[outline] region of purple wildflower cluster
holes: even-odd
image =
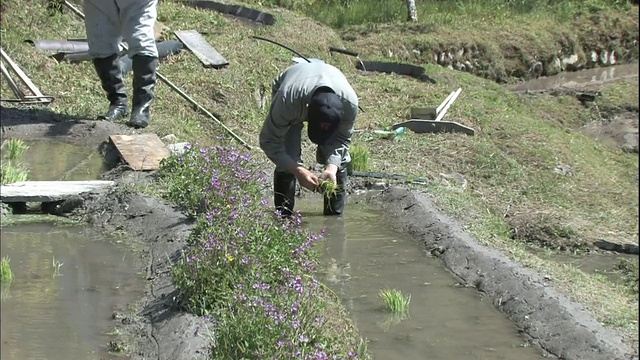
[[[231,317],[235,320],[231,326],[231,331],[236,331],[240,334],[246,333],[246,327],[261,329],[261,332],[270,334],[271,342],[262,342],[253,344],[250,353],[258,358],[326,360],[333,359],[359,359],[359,354],[354,350],[336,349],[334,341],[329,341],[325,335],[326,331],[326,320],[323,314],[323,307],[317,305],[317,297],[320,285],[316,280],[309,276],[300,275],[287,268],[280,268],[281,274],[285,282],[274,286],[262,283],[253,283],[251,295],[248,295],[243,286],[238,288],[233,298],[236,303],[235,311]]]
[[[338,348],[340,340],[327,336],[323,314],[324,307],[318,295],[320,284],[310,276],[317,264],[313,251],[314,245],[322,239],[324,233],[312,234],[302,228],[302,218],[299,213],[287,220],[278,220],[264,195],[268,177],[252,165],[250,156],[227,146],[201,147],[195,145],[174,162],[165,164],[164,176],[172,178],[167,182],[180,192],[173,200],[183,200],[187,208],[198,209],[199,220],[190,240],[190,246],[183,251],[183,259],[173,270],[174,283],[188,299],[193,311],[200,314],[215,314],[216,322],[224,331],[213,331],[218,335],[216,351],[242,358],[357,359],[359,354]]]

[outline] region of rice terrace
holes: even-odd
[[[638,96],[639,16],[637,2],[625,0],[366,0],[158,1],[153,42],[149,23],[148,40],[158,56],[126,55],[135,47],[125,38],[112,58],[95,57],[97,27],[85,26],[90,0],[1,0],[1,224],[0,229],[1,359],[152,359],[175,360],[208,359],[509,359],[638,360],[638,221]],[[312,136],[311,114],[301,136],[302,161],[286,190],[296,205],[290,217],[274,210],[283,187],[269,145],[266,127],[279,103],[276,77],[295,63],[318,69],[328,64],[341,71],[357,96],[357,114],[348,148],[349,160],[337,166]],[[328,215],[327,204],[347,193],[343,214]],[[114,11],[123,23],[132,17],[117,10],[131,1],[114,0]],[[157,85],[152,86],[147,71],[152,69]],[[108,84],[123,75],[124,84]],[[125,90],[131,103],[121,102]]]

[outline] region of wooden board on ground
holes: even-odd
[[[7,203],[46,202],[53,202],[65,200],[71,197],[85,193],[97,191],[111,187],[115,184],[114,181],[92,180],[94,181],[29,181],[19,182],[7,185],[2,185],[0,189],[0,201]]]
[[[156,134],[137,134],[135,135],[111,135],[110,138],[123,160],[135,171],[154,170],[159,169],[160,162],[171,155],[170,151]]]
[[[437,109],[433,108],[411,108],[411,119],[433,120],[437,117],[438,113],[437,114]]]
[[[214,47],[210,45],[204,37],[198,32],[194,30],[188,30],[184,31],[174,31],[175,34],[184,45],[198,57],[205,67],[221,68],[230,64],[223,56],[218,53]]]
[[[449,132],[447,133],[460,132],[473,136],[475,133],[474,129],[456,122],[448,121],[422,120],[420,119],[413,119],[393,125],[392,129],[396,129],[400,127],[405,127],[417,133],[432,133]]]

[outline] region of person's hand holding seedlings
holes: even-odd
[[[319,177],[319,179],[333,182],[334,184],[337,183],[337,174],[338,168],[339,167],[334,164],[328,164],[325,168],[325,169]]]
[[[302,166],[297,166],[293,172],[300,185],[301,186],[312,191],[313,191],[317,188],[319,184],[319,180],[317,176]],[[335,179],[335,174],[334,177]]]

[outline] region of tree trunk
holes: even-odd
[[[416,5],[415,0],[406,0],[406,2],[408,10],[408,21],[417,22],[418,19],[417,14],[417,9]]]

